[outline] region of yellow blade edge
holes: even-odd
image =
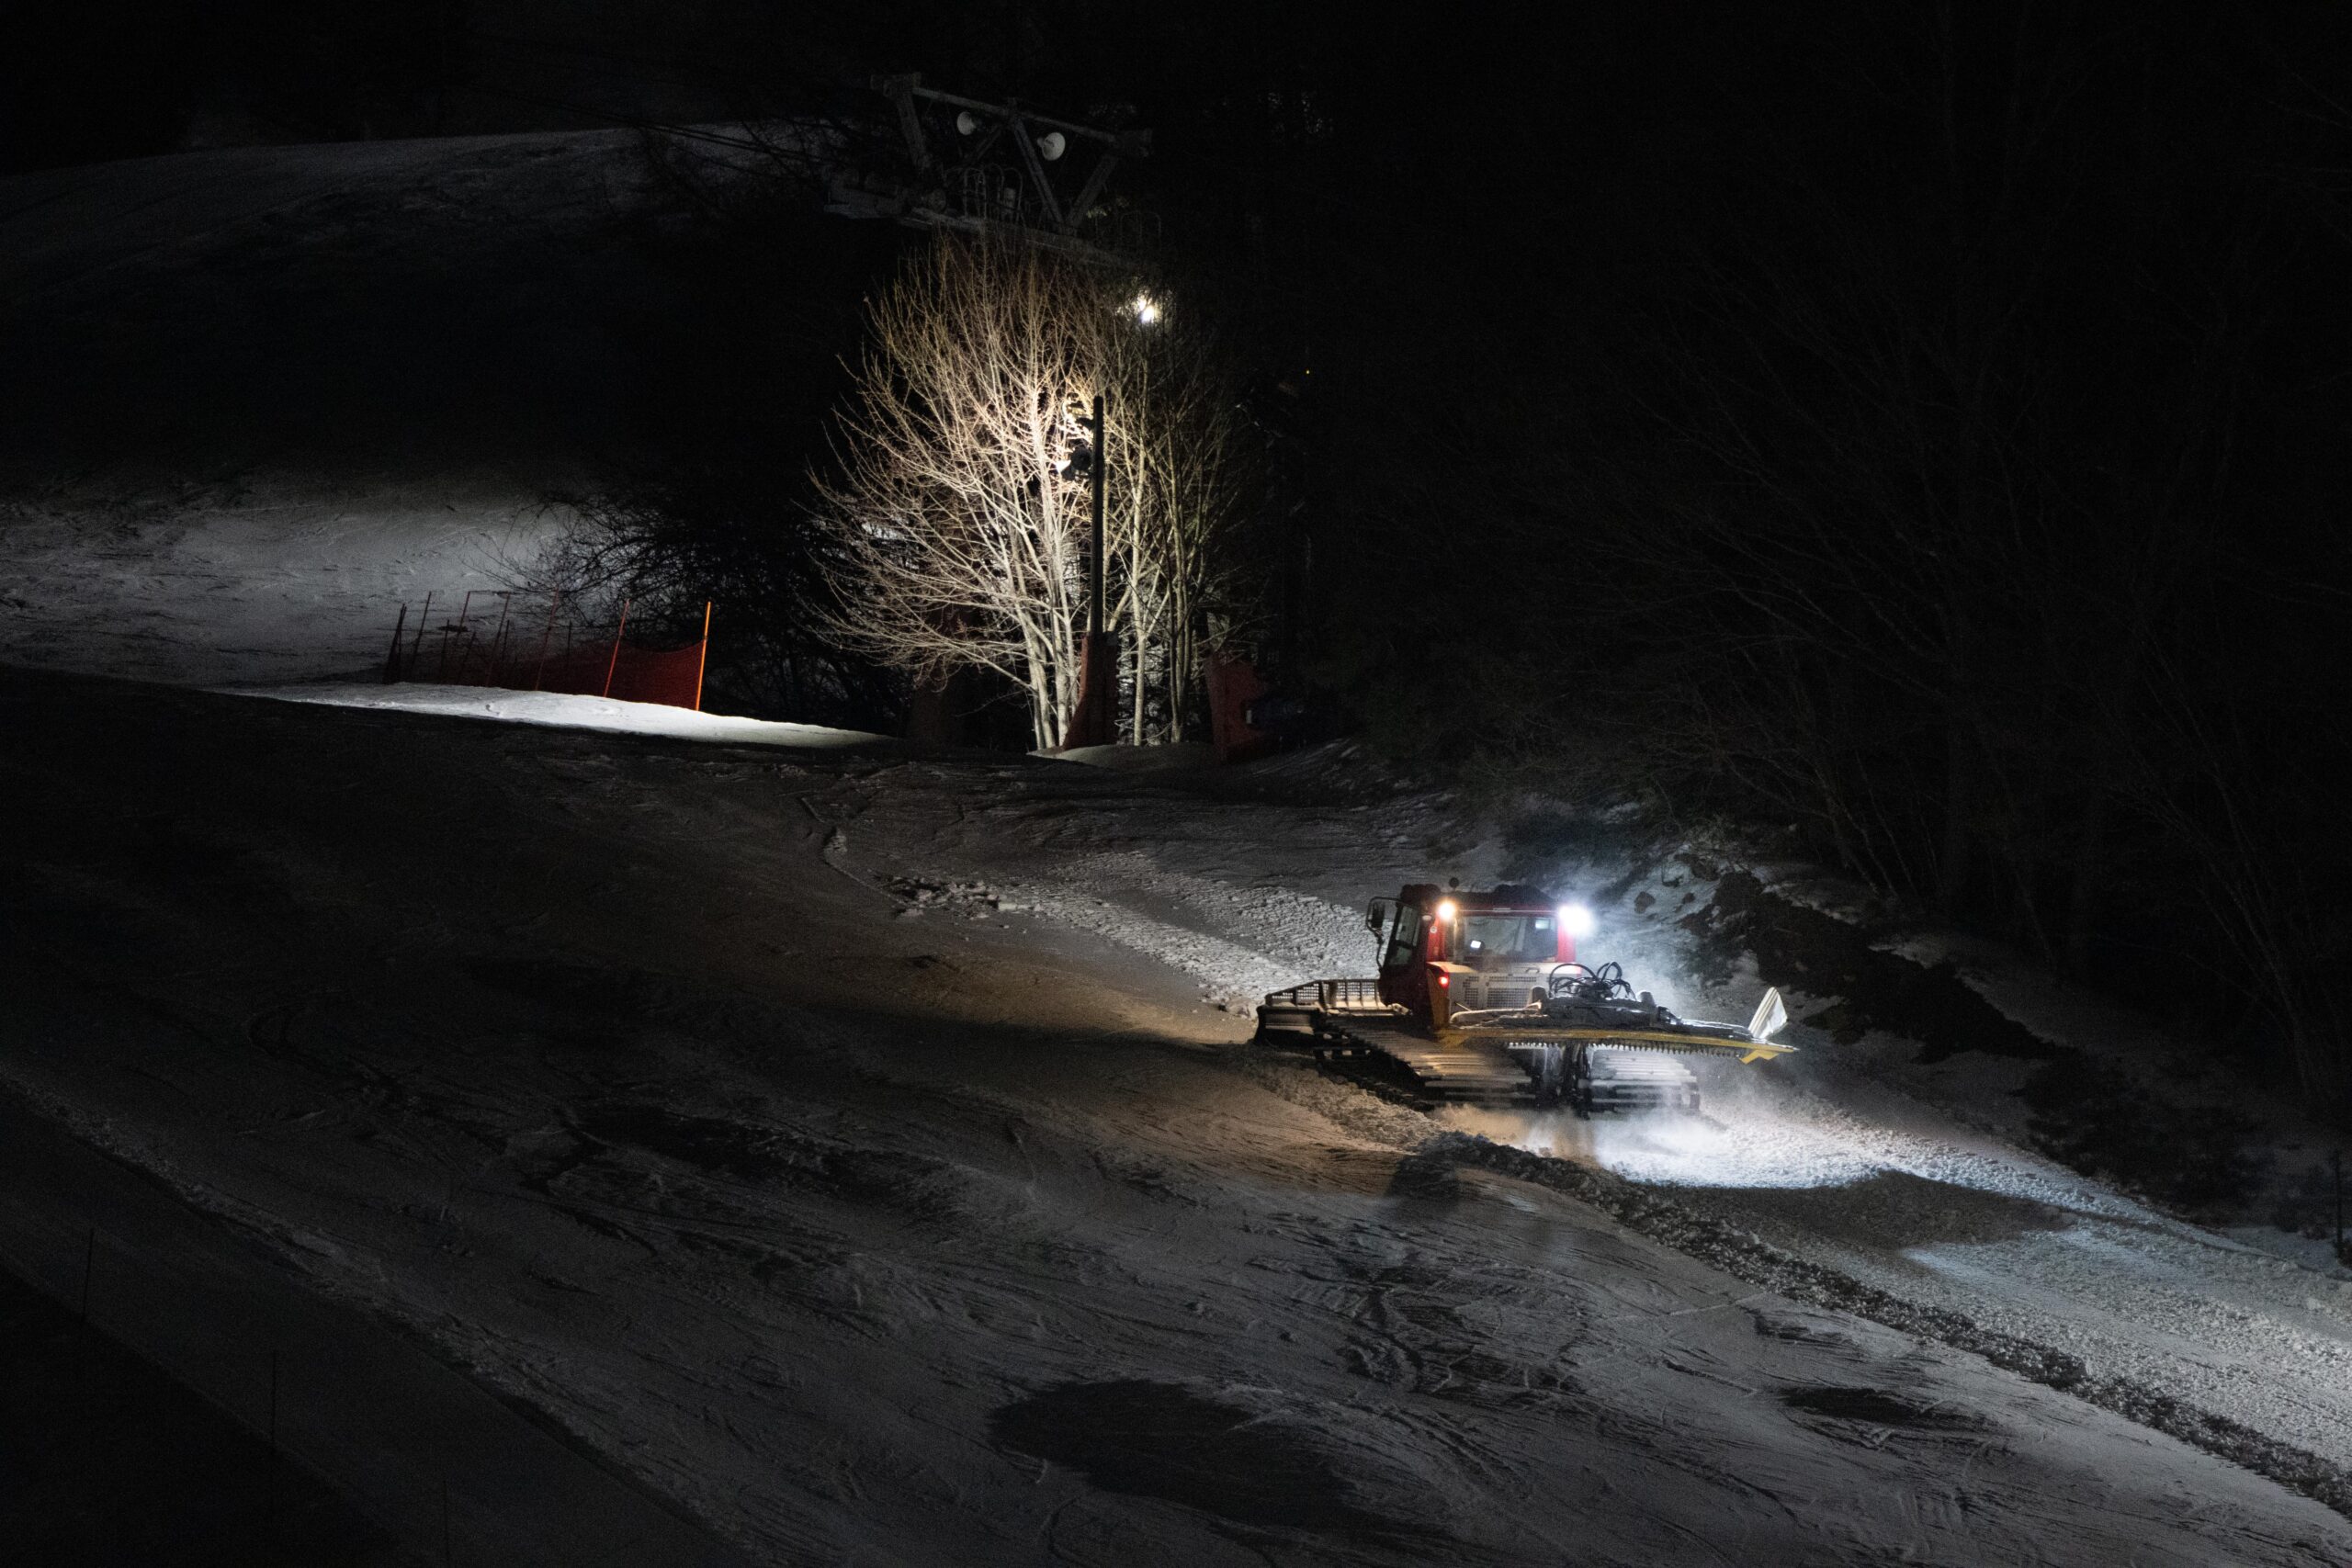
[[[1736,1039],[1713,1039],[1658,1032],[1566,1028],[1521,1030],[1445,1030],[1437,1036],[1449,1044],[1476,1038],[1540,1043],[1583,1042],[1599,1044],[1618,1044],[1719,1055],[1736,1055],[1743,1064],[1796,1053],[1797,1047],[1769,1042],[1756,1042]]]

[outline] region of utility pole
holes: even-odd
[[[1108,464],[1106,411],[1107,393],[1098,393],[1093,400],[1091,424],[1094,456],[1091,470],[1091,537],[1090,569],[1090,605],[1089,630],[1098,635],[1107,635],[1105,577],[1106,486]]]
[[[1090,427],[1092,438],[1091,474],[1091,534],[1088,562],[1088,615],[1081,639],[1079,696],[1062,747],[1110,744],[1115,738],[1114,719],[1117,687],[1117,656],[1108,626],[1106,591],[1107,396],[1099,392],[1094,398]]]

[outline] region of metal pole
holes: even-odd
[[[2339,1265],[2345,1261],[2345,1235],[2342,1151],[2339,1147],[2332,1152],[2331,1160],[2334,1178],[2335,1250]]]
[[[382,676],[382,684],[396,683],[399,678],[401,649],[405,641],[405,621],[408,605],[404,601],[401,606],[398,619]]]
[[[704,678],[707,668],[707,641],[709,635],[713,607],[711,602],[706,601],[706,619],[701,641],[698,647],[697,679],[695,711],[701,712]]]
[[[423,638],[425,633],[434,594],[430,590],[424,599],[423,609],[420,615],[419,627],[413,644],[408,663],[409,671],[413,674],[417,665]]]
[[[625,598],[624,605],[608,660],[608,668],[600,696],[608,698],[612,684],[631,603],[629,599]]]
[[[1107,454],[1106,395],[1098,393],[1093,401],[1092,423],[1094,438],[1091,496],[1091,541],[1090,569],[1090,615],[1087,628],[1099,636],[1108,632],[1105,613],[1105,558]]]

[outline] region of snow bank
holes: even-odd
[[[377,710],[398,711],[721,742],[813,749],[837,749],[886,743],[886,738],[867,733],[804,724],[762,720],[576,694],[407,683],[393,684],[327,683],[284,686],[220,688],[227,694]]]

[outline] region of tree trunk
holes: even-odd
[[[1131,742],[1139,747],[1147,744],[1147,651],[1141,635],[1132,638],[1134,645],[1131,655],[1133,694],[1131,708]]]
[[[1185,709],[1190,692],[1193,660],[1193,648],[1189,612],[1180,614],[1171,610],[1167,679],[1169,711],[1169,737],[1171,743],[1180,745],[1185,738]]]

